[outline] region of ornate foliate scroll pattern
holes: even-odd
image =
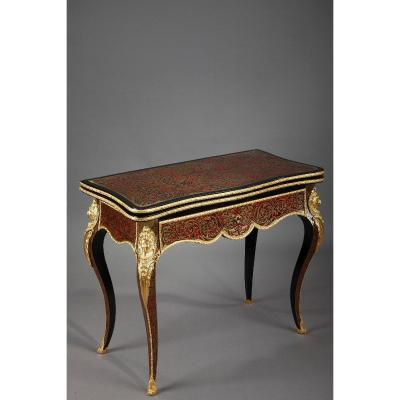
[[[281,179],[286,180],[285,176],[322,174],[323,172],[316,168],[281,158],[259,150],[252,150],[242,152],[152,168],[146,169],[94,179],[92,182],[121,195],[140,207],[151,207],[184,198],[201,196],[208,193],[221,192],[239,188],[243,185],[254,185],[264,181]]]
[[[151,278],[158,258],[160,253],[158,248],[156,235],[150,227],[144,226],[138,236],[137,241],[137,251],[136,249],[138,268],[138,272],[141,292],[145,308],[147,305]]]
[[[136,233],[136,222],[126,217],[114,209],[103,203],[101,203],[101,218],[99,226],[101,228],[105,228],[108,232],[113,240],[118,243],[129,243],[135,249]]]
[[[309,196],[308,201],[308,207],[312,217],[312,219],[318,231],[318,238],[316,248],[316,252],[323,241],[324,233],[324,221],[321,214],[319,210],[319,206],[321,205],[321,201],[317,192],[315,188],[313,188]]]
[[[93,199],[93,200],[87,212],[88,219],[89,219],[87,228],[86,228],[83,239],[83,244],[85,257],[89,265],[91,265],[89,254],[89,243],[90,239],[94,232],[99,219],[99,205],[97,200]]]
[[[294,192],[272,197],[251,203],[223,210],[192,217],[180,220],[164,222],[161,226],[161,240],[163,249],[173,243],[185,240],[203,242],[209,242],[215,240],[222,234],[229,238],[241,238],[247,235],[251,231],[254,226],[267,228],[283,217],[295,213],[301,214],[304,213],[304,190]]]

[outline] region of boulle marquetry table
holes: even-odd
[[[324,172],[322,168],[285,159],[260,150],[251,150],[151,168],[80,181],[80,190],[93,198],[88,213],[89,222],[84,235],[84,252],[88,262],[93,268],[99,281],[104,297],[106,312],[105,332],[97,352],[103,355],[107,351],[114,329],[116,308],[113,286],[103,252],[103,241],[107,231],[116,242],[130,244],[136,256],[137,266],[137,280],[147,334],[149,365],[149,378],[147,392],[151,396],[157,393],[156,379],[158,337],[156,301],[156,264],[161,254],[173,245],[183,242],[212,243],[222,236],[231,239],[245,239],[244,279],[245,283],[245,304],[252,304],[252,288],[253,268],[258,230],[269,228],[288,216],[295,215],[300,217],[304,225],[304,239],[293,273],[290,290],[290,301],[297,332],[301,334],[305,333],[300,307],[300,291],[305,272],[323,237],[323,220],[319,211],[320,200],[314,186],[324,180]]]

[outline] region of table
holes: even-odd
[[[258,230],[270,228],[288,216],[298,215],[304,223],[304,239],[293,273],[290,290],[290,299],[292,312],[298,333],[306,334],[300,309],[300,293],[303,279],[310,261],[323,239],[324,223],[319,210],[320,200],[314,185],[324,180],[324,170],[319,167],[291,161],[257,149],[111,175],[80,181],[80,190],[93,198],[88,211],[88,225],[84,234],[83,245],[86,258],[96,274],[103,293],[106,313],[105,333],[97,350],[100,354],[106,353],[114,330],[116,307],[113,286],[103,252],[103,242],[107,231],[115,242],[129,244],[136,255],[137,269],[137,280],[147,334],[149,371],[147,394],[152,395],[157,393],[156,380],[158,337],[156,295],[156,265],[161,254],[174,245],[184,242],[211,244],[223,236],[230,239],[245,239],[245,260],[244,264],[245,304],[252,304],[252,284],[255,253]]]

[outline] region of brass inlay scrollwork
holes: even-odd
[[[146,307],[148,299],[150,283],[153,271],[154,271],[155,265],[160,253],[157,244],[157,238],[152,229],[147,226],[144,226],[138,236],[137,241],[137,251],[136,249],[138,268],[138,272],[141,292],[144,304]]]
[[[312,216],[313,221],[315,224],[318,230],[318,237],[316,249],[317,251],[321,244],[324,236],[324,221],[321,214],[319,210],[319,206],[321,205],[321,201],[317,192],[315,188],[313,188],[309,196],[308,203],[308,207],[310,212]]]
[[[91,265],[89,254],[89,241],[94,232],[94,231],[99,219],[99,207],[98,200],[94,199],[93,200],[87,212],[88,219],[89,219],[87,228],[86,228],[83,239],[83,244],[85,257],[89,265]]]
[[[223,207],[208,211],[197,213],[190,216],[186,216],[160,221],[160,227],[159,232],[162,253],[175,244],[183,242],[192,242],[205,244],[209,244],[214,242],[222,236],[231,239],[237,240],[242,239],[248,235],[254,228],[261,229],[269,229],[283,219],[292,215],[298,215],[305,216],[305,211],[306,193],[305,188],[287,193],[271,196],[267,198],[245,202],[237,205]],[[290,195],[291,200],[286,202],[282,199]]]

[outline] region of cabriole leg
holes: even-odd
[[[137,278],[139,291],[144,317],[146,327],[148,347],[149,367],[149,378],[147,390],[147,395],[155,395],[157,392],[156,382],[157,362],[158,340],[157,315],[156,294],[156,263],[160,253],[158,243],[157,237],[151,227],[144,225],[140,231],[137,241]]]
[[[98,230],[99,206],[96,200],[93,201],[88,211],[89,222],[84,237],[84,250],[86,258],[89,264],[94,270],[100,284],[104,299],[106,314],[106,325],[104,335],[97,350],[97,353],[102,354],[106,353],[114,330],[116,310],[115,297],[113,286],[107,265],[105,260],[103,247],[104,239],[106,232],[104,229]]]
[[[258,230],[256,227],[251,232],[245,239],[245,259],[244,274],[245,286],[246,298],[244,302],[246,304],[252,304],[253,302],[252,297],[252,293],[253,275],[255,254]]]
[[[300,309],[300,298],[301,288],[305,273],[313,256],[318,249],[323,238],[324,228],[324,223],[318,208],[320,204],[320,200],[315,189],[310,190],[312,191],[308,191],[308,209],[305,216],[301,216],[304,226],[304,237],[303,242],[292,277],[290,293],[291,307],[298,334],[304,334],[306,333]]]

